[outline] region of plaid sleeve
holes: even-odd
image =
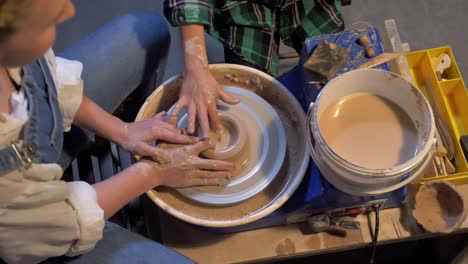
[[[213,19],[213,7],[212,3],[208,0],[164,0],[164,13],[166,18],[173,26],[177,26],[181,24],[202,24],[211,27]]]

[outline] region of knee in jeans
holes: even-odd
[[[136,12],[128,14],[121,18],[122,23],[129,24],[133,27],[133,29],[137,34],[139,38],[142,45],[146,48],[153,49],[157,49],[159,52],[168,50],[170,45],[170,34],[167,22],[163,16],[157,13],[153,12],[145,11],[140,12]]]
[[[146,25],[150,28],[150,32],[144,32],[148,34],[148,41],[152,44],[151,47],[157,46],[161,50],[164,46],[166,50],[169,48],[170,40],[170,34],[168,24],[165,18],[161,15],[157,13],[151,12],[140,12],[136,13],[140,19],[140,23],[144,23]]]

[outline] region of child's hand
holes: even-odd
[[[224,185],[228,183],[232,177],[232,172],[234,168],[233,164],[225,161],[204,159],[200,158],[198,154],[215,146],[208,140],[189,145],[160,144],[156,147],[156,151],[152,158],[155,161],[144,160],[140,161],[141,165],[145,164],[145,175],[154,175],[155,179],[155,186],[162,185],[177,188],[205,185]]]
[[[195,122],[197,118],[201,128],[203,138],[207,138],[211,128],[212,130],[216,130],[219,125],[217,109],[216,103],[219,97],[221,100],[228,104],[235,104],[239,103],[239,100],[232,97],[227,93],[213,77],[208,69],[206,69],[201,67],[195,71],[185,72],[184,79],[179,96],[173,115],[177,115],[182,108],[187,107],[188,117],[188,129],[189,134],[195,133]]]
[[[156,148],[149,144],[155,140],[159,140],[167,142],[182,144],[198,143],[198,138],[182,134],[182,131],[172,124],[166,122],[166,112],[160,112],[160,113],[149,119],[143,121],[132,123],[126,123],[125,128],[124,135],[117,143],[123,147],[127,151],[133,154],[143,156],[154,156]]]

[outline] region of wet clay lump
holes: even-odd
[[[235,129],[228,127],[233,125],[228,124],[224,124],[216,131],[210,131],[209,137],[215,144],[214,151],[223,151],[229,148],[234,144],[236,144],[237,138],[240,136],[236,135],[231,135]],[[249,146],[244,146],[240,152],[231,158],[225,159],[220,159],[234,163],[235,167],[233,174],[232,180],[239,179],[241,175],[245,175],[248,171],[252,170],[255,165],[249,163],[251,151],[249,151],[249,148],[259,147],[259,143],[257,141],[255,145]],[[207,187],[202,187],[207,191],[214,192],[217,188]],[[245,133],[242,131],[238,131],[237,133]]]
[[[319,128],[322,135],[328,145],[337,155],[351,163],[363,167],[373,169],[383,169],[390,168],[403,163],[414,157],[417,148],[418,136],[417,129],[408,115],[403,109],[393,102],[383,97],[368,93],[359,93],[344,97],[329,105],[319,117]]]

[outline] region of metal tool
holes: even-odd
[[[344,237],[346,236],[346,231],[337,227],[341,227],[345,229],[349,229],[358,230],[360,226],[359,222],[356,221],[344,220],[324,214],[312,216],[307,219],[307,222],[313,233],[326,232],[337,236]]]
[[[342,220],[335,224],[343,228],[350,229],[359,230],[360,228],[360,223],[356,221]]]

